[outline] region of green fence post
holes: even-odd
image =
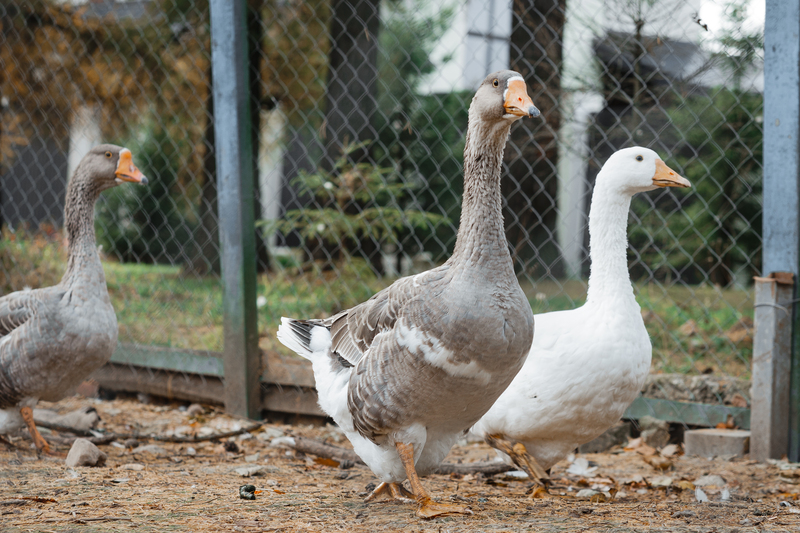
[[[248,88],[246,0],[212,0],[210,6],[215,138],[222,273],[224,296],[224,374],[226,399],[225,406],[229,413],[256,419],[260,413],[260,393],[259,380],[261,365],[259,354],[256,307],[256,284],[253,167]]]

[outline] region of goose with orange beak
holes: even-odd
[[[115,312],[110,301],[95,238],[94,219],[94,205],[101,192],[126,182],[147,184],[148,180],[134,164],[130,150],[110,144],[95,146],[80,162],[67,186],[64,214],[64,230],[68,244],[68,261],[66,271],[58,285],[11,293],[0,298],[0,436],[26,425],[38,450],[50,454],[50,447],[38,431],[33,419],[33,408],[39,400],[58,401],[109,360],[116,346],[118,330]]]
[[[471,514],[471,509],[451,502],[436,502],[422,485],[419,477],[435,470],[461,434],[483,415],[516,375],[527,356],[533,334],[533,314],[515,274],[503,226],[500,184],[503,152],[513,121],[539,115],[518,72],[502,71],[489,75],[480,85],[471,103],[464,154],[464,191],[460,226],[453,254],[444,265],[397,281],[362,304],[323,320],[282,318],[277,339],[312,362],[321,408],[333,418],[352,443],[355,450],[381,482],[368,498],[368,502],[381,496],[417,504],[417,516],[425,518],[448,514]],[[408,478],[410,491],[401,484]]]
[[[642,388],[650,367],[652,347],[628,272],[626,228],[631,200],[635,194],[665,187],[691,187],[690,182],[668,167],[654,151],[641,147],[621,149],[610,157],[597,176],[589,216],[590,253],[591,265],[586,304],[577,309],[535,315],[536,331],[529,356],[523,368],[493,406],[472,429],[473,433],[483,438],[500,452],[502,458],[515,464],[533,480],[544,484],[548,477],[547,470],[582,444],[592,440],[618,421]]]

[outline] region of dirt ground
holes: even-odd
[[[556,465],[552,472],[554,484],[549,497],[532,499],[529,481],[508,475],[429,476],[424,482],[435,498],[467,504],[475,513],[471,516],[442,517],[426,521],[415,518],[412,506],[394,503],[363,503],[363,499],[376,480],[367,468],[357,465],[346,468],[272,444],[279,436],[303,436],[346,447],[346,439],[332,426],[266,424],[256,431],[217,441],[190,443],[157,442],[140,436],[138,448],[130,440],[99,446],[108,456],[105,466],[69,468],[57,457],[38,457],[25,435],[10,437],[11,444],[0,443],[0,531],[9,531],[277,531],[337,531],[360,532],[389,531],[440,532],[494,531],[700,531],[705,532],[800,531],[800,466],[781,463],[762,464],[745,459],[719,458],[712,460],[683,456],[672,457],[669,469],[660,472],[643,460],[641,454],[620,448],[604,454],[588,454]],[[190,416],[182,404],[144,404],[135,400],[104,401],[76,397],[41,406],[65,413],[90,404],[101,414],[100,430],[120,434],[190,436],[231,431],[249,425],[207,406],[205,414]],[[483,443],[460,443],[446,461],[466,463],[493,459],[495,453]],[[67,434],[43,432],[63,455],[68,451]],[[253,501],[239,498],[239,486],[252,483],[260,492]],[[260,467],[260,474],[244,478],[236,469]],[[611,501],[602,501],[616,490]]]

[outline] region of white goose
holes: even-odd
[[[358,454],[382,482],[368,500],[385,493],[399,500],[414,501],[400,483],[408,477],[420,517],[472,512],[464,507],[433,501],[417,477],[433,470],[444,458],[456,440],[486,412],[519,371],[529,351],[533,333],[533,313],[516,279],[503,228],[500,186],[502,156],[512,123],[521,117],[538,115],[520,74],[505,70],[485,78],[471,103],[464,159],[464,195],[460,227],[453,255],[443,266],[399,280],[364,303],[325,320],[298,320],[283,318],[277,337],[286,346],[312,361],[321,408],[340,425]]]
[[[577,309],[535,315],[536,331],[530,355],[521,371],[493,406],[472,429],[473,433],[483,437],[488,443],[506,454],[535,481],[548,478],[545,470],[564,458],[578,446],[593,439],[619,420],[641,389],[650,368],[652,347],[633,290],[627,265],[627,222],[631,200],[634,194],[662,187],[691,187],[689,181],[675,173],[650,149],[638,147],[619,150],[610,157],[597,176],[589,216],[590,253],[591,265],[586,304]]]

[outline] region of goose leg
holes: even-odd
[[[364,502],[369,502],[374,500],[381,495],[389,495],[389,501],[399,501],[405,503],[410,503],[416,501],[413,494],[403,487],[402,484],[394,483],[388,483],[382,482],[365,498]]]
[[[29,430],[32,439],[35,445],[38,450],[47,454],[51,454],[50,446],[49,445],[39,432],[34,422],[32,407],[20,407],[21,415]]]
[[[530,455],[524,445],[518,442],[513,444],[501,435],[488,435],[485,439],[488,444],[498,450],[508,455],[516,465],[527,474],[532,481],[537,484],[533,492],[533,497],[542,492],[546,492],[546,483],[549,482],[549,475],[539,464],[534,457]]]
[[[453,514],[473,514],[471,510],[465,507],[452,504],[435,502],[423,486],[418,475],[417,475],[414,463],[413,444],[396,443],[396,448],[405,470],[410,483],[413,494],[419,505],[416,515],[421,518],[432,518],[438,516]]]

